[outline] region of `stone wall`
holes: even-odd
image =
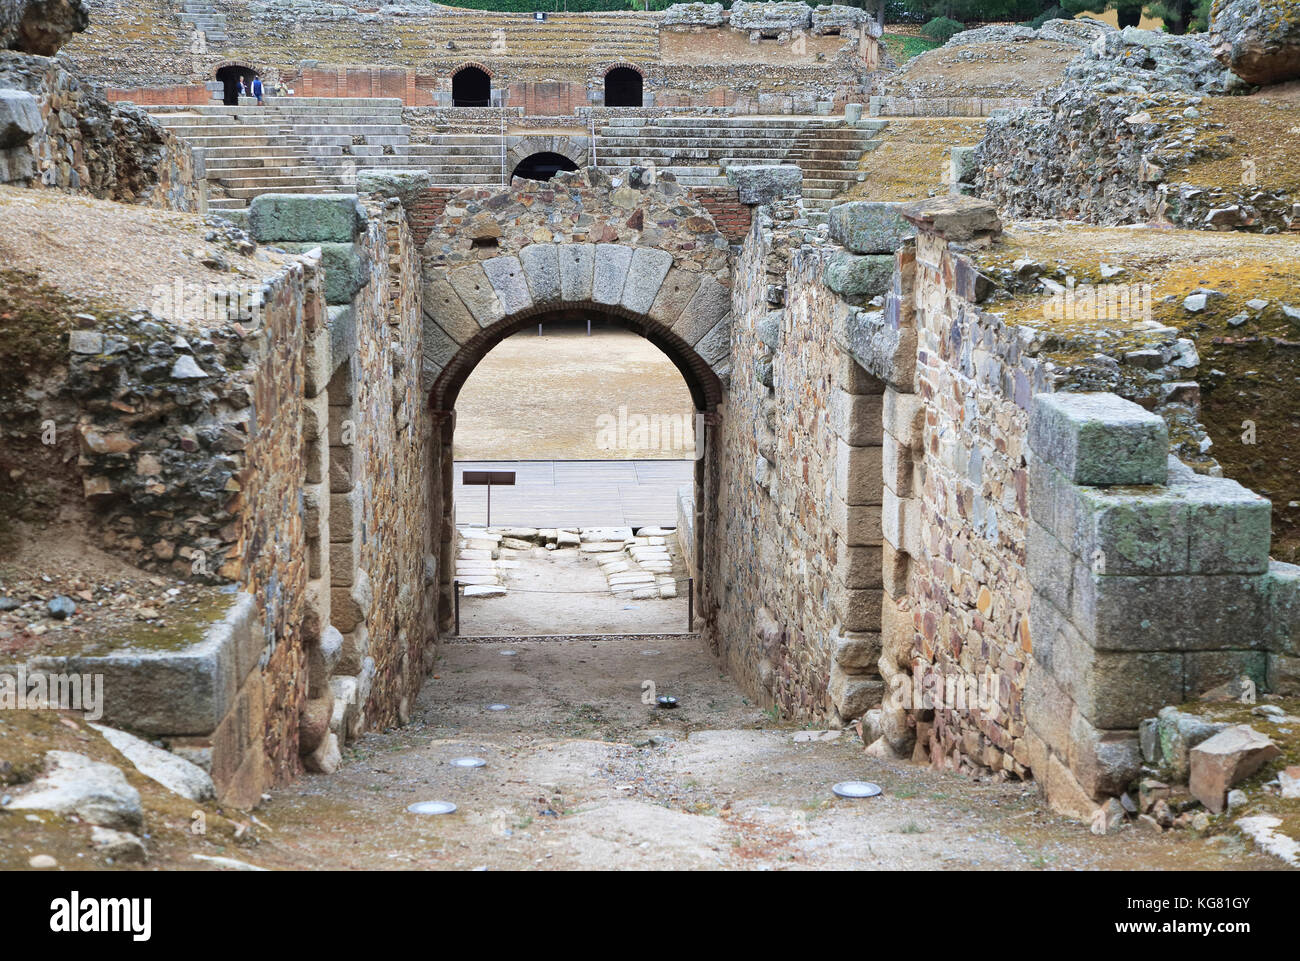
[[[114,680],[110,721],[167,740],[172,748],[208,767],[226,803],[251,807],[267,787],[307,769],[330,772],[340,763],[339,746],[362,731],[405,721],[423,675],[431,667],[436,628],[425,592],[436,584],[437,561],[429,503],[441,493],[428,474],[440,445],[419,378],[422,335],[418,255],[400,199],[373,196],[364,207],[352,196],[264,195],[249,212],[253,236],[295,257],[245,297],[223,302],[216,322],[202,328],[143,311],[72,332],[67,392],[79,413],[80,471],[105,547],[141,565],[227,586],[237,597],[195,643],[176,637],[173,650],[142,654],[129,644],[108,655],[73,660]]]
[[[1056,810],[1086,818],[1139,774],[1138,721],[1228,679],[1247,674],[1264,690],[1294,684],[1297,568],[1269,561],[1269,502],[1224,478],[1196,474],[1171,457],[1166,419],[1112,393],[1077,392],[1069,364],[1060,365],[1030,327],[1008,325],[982,307],[990,290],[975,253],[995,242],[1001,227],[989,203],[951,197],[901,208],[918,235],[898,252],[892,290],[880,312],[858,311],[849,317],[847,336],[854,356],[884,384],[883,605],[880,670],[888,688],[882,708],[863,722],[875,755],[911,757],[938,767],[1038,780]]]
[[[212,0],[208,17],[195,17],[176,0],[96,0],[89,29],[68,43],[68,53],[90,78],[118,86],[142,102],[160,103],[147,88],[193,89],[171,102],[193,103],[221,66],[239,64],[285,82],[300,96],[397,96],[410,106],[451,105],[451,77],[461,67],[473,63],[491,74],[492,103],[545,115],[573,115],[577,109],[604,105],[604,75],[614,66],[631,66],[645,77],[645,106],[733,106],[738,112],[811,112],[862,100],[864,75],[878,68],[878,41],[862,27],[860,9],[841,6],[812,8],[800,3],[748,3],[754,24],[775,23],[776,30],[720,25],[671,26],[674,15],[633,11],[588,14],[553,12],[542,22],[525,13],[389,6],[367,11],[341,4],[245,3],[240,0]],[[740,37],[723,65],[707,55],[715,36],[693,37],[696,31]],[[660,33],[673,38],[673,50],[665,50]]]
[[[735,269],[745,280],[733,290],[732,374],[721,427],[714,593],[720,602],[707,636],[730,672],[786,716],[841,725],[878,704],[882,686],[877,673],[880,615],[880,383],[866,374],[847,353],[841,333],[852,307],[822,279],[834,252],[808,228],[798,200],[779,196],[758,209]]]
[[[1067,86],[1048,104],[992,119],[975,156],[975,181],[979,195],[995,202],[1004,213],[1021,218],[1070,219],[1105,225],[1156,222],[1201,229],[1279,230],[1299,224],[1289,193],[1245,184],[1203,185],[1179,182],[1174,172],[1225,148],[1208,143],[1213,122],[1198,109],[1204,98],[1197,94],[1179,91],[1101,94],[1079,86]]]
[[[8,51],[0,52],[0,183],[63,189],[118,201],[186,211],[201,210],[205,203],[190,148],[152,121],[144,111],[129,104],[109,104],[99,88],[66,69],[58,60]]]

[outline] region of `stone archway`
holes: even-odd
[[[253,79],[258,75],[258,70],[247,63],[234,61],[228,61],[220,63],[214,68],[213,77],[223,83],[223,104],[231,106],[238,105],[238,80],[244,80],[246,87],[250,94]]]
[[[705,555],[714,538],[718,454],[712,441],[731,368],[731,250],[706,209],[670,176],[653,181],[642,167],[615,178],[593,167],[541,181],[515,179],[510,186],[488,193],[469,189],[451,198],[424,247],[422,302],[424,317],[423,379],[441,434],[439,461],[431,478],[431,510],[441,547],[440,579],[443,624],[449,616],[454,550],[453,462],[451,444],[457,395],[474,367],[505,337],[541,320],[582,313],[600,315],[646,337],[677,366],[706,425],[703,458],[695,462],[692,531],[693,556],[699,559],[700,613],[710,601]]]
[[[521,138],[511,143],[507,152],[507,170],[513,171],[530,157],[539,154],[556,154],[569,160],[575,167],[580,168],[587,166],[589,162],[589,152],[585,142],[578,142],[573,138],[561,135],[540,135]]]
[[[483,107],[491,105],[491,74],[486,67],[476,63],[467,63],[458,68],[451,76],[452,98],[454,107]]]

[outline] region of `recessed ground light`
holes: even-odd
[[[503,711],[508,710],[509,706],[504,704],[497,703],[495,704],[491,704],[487,706],[487,709],[491,711]]]
[[[848,798],[865,798],[879,795],[883,792],[879,786],[871,782],[855,781],[847,781],[834,784],[831,790],[838,796]]]
[[[410,804],[407,808],[408,812],[427,815],[438,815],[454,813],[457,809],[457,805],[451,802],[441,801],[427,801]]]
[[[640,653],[645,656],[656,656],[662,653],[658,650],[648,649],[646,650],[642,650]]]
[[[514,650],[507,649],[499,651],[500,656],[515,656],[518,652]]]
[[[464,768],[477,768],[484,767],[487,763],[484,759],[476,757],[460,757],[450,760],[449,764],[453,766]]]
[[[678,701],[676,697],[668,695],[661,695],[656,698],[657,705],[661,708],[672,709],[678,707]]]

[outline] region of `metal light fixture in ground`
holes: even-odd
[[[494,711],[503,711],[508,710],[508,705],[498,703],[487,705],[487,710]]]
[[[457,805],[451,802],[441,801],[425,801],[411,804],[407,808],[408,812],[427,815],[451,814],[457,810]]]
[[[668,709],[675,709],[678,705],[678,701],[676,697],[668,695],[661,695],[656,698],[657,707]]]
[[[883,792],[879,786],[871,782],[855,781],[846,781],[833,784],[832,791],[838,796],[848,798],[866,798],[879,795]]]
[[[518,652],[514,650],[508,649],[499,651],[500,656],[516,656]]]
[[[474,757],[457,757],[448,762],[450,765],[462,768],[477,768],[484,767],[487,763],[485,759]]]

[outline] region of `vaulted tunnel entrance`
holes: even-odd
[[[640,73],[630,67],[615,67],[605,74],[605,107],[643,107],[643,79]]]
[[[453,105],[459,107],[483,107],[491,105],[491,79],[487,72],[475,66],[466,66],[452,76],[452,91]]]
[[[610,305],[575,303],[507,318],[466,343],[434,386],[432,402],[443,413],[439,494],[441,524],[440,623],[454,629],[459,601],[462,636],[677,633],[688,630],[688,604],[703,593],[699,562],[704,533],[698,518],[708,513],[709,421],[722,395],[716,375],[681,339],[655,322]],[[498,487],[483,484],[489,471]],[[497,483],[508,472],[514,483]]]
[[[560,154],[552,152],[540,152],[528,156],[516,166],[512,173],[512,177],[520,177],[532,180],[543,181],[549,181],[558,171],[574,171],[578,169],[577,164],[568,158]]]

